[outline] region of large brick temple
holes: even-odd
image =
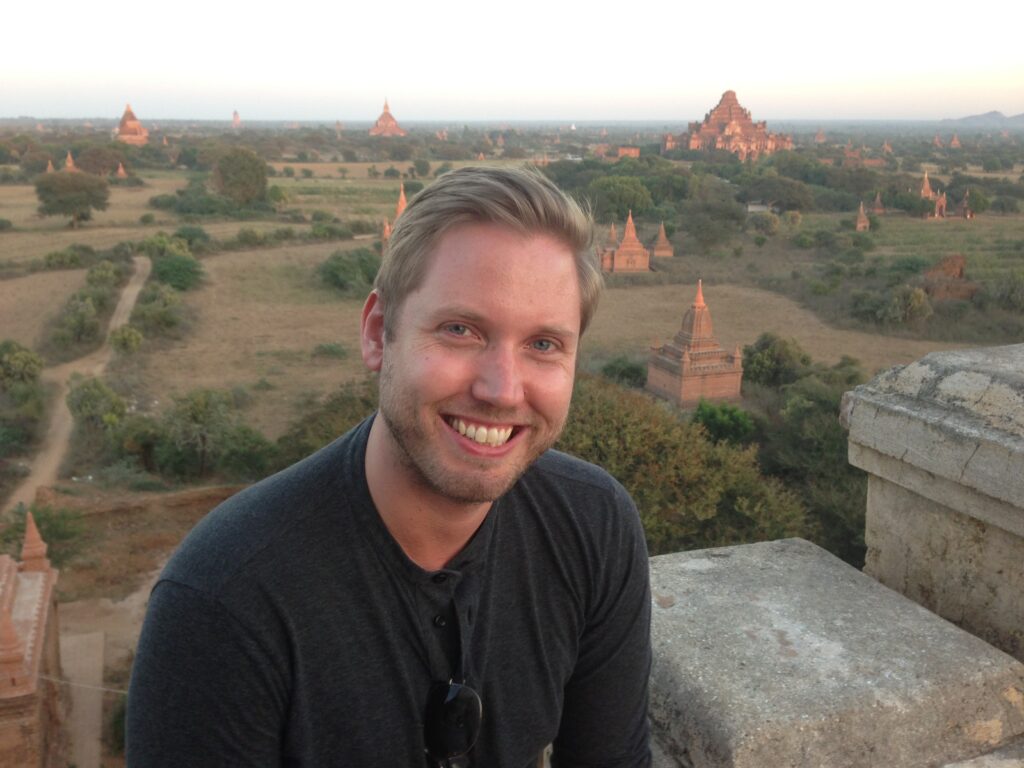
[[[681,327],[672,341],[652,349],[648,364],[647,390],[685,408],[695,407],[701,399],[712,401],[739,401],[742,376],[742,357],[738,347],[731,353],[724,350],[714,336],[710,313],[703,297],[702,284],[698,281],[695,300],[683,317]]]
[[[398,122],[391,113],[387,99],[385,99],[383,110],[373,127],[369,129],[369,136],[398,137],[406,136],[407,132],[399,126]]]
[[[730,90],[723,94],[718,104],[707,114],[702,122],[690,122],[688,135],[679,136],[673,143],[695,150],[722,149],[738,155],[741,160],[752,159],[778,151],[793,149],[793,141],[789,135],[768,132],[765,121],[754,122],[749,111],[741,106],[734,91]]]
[[[143,146],[147,144],[149,132],[141,123],[137,118],[129,103],[126,107],[118,127],[116,138],[120,142],[135,146]]]

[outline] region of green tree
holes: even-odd
[[[122,355],[131,355],[138,351],[144,338],[142,332],[130,325],[123,325],[112,332],[110,336],[110,342],[115,351]]]
[[[631,176],[606,176],[593,181],[587,188],[587,196],[593,204],[595,217],[601,220],[623,220],[631,210],[634,215],[641,215],[653,205],[653,200],[649,191],[644,185],[640,178]]]
[[[94,302],[90,297],[77,294],[69,299],[62,310],[59,320],[59,330],[61,337],[70,343],[79,343],[96,337],[99,331],[99,320]]]
[[[171,407],[163,416],[163,428],[169,439],[178,450],[193,455],[198,463],[197,474],[200,478],[206,474],[211,456],[222,450],[222,442],[234,424],[231,411],[231,401],[227,393],[218,390],[200,389],[175,398]]]
[[[701,399],[691,418],[691,422],[703,426],[711,439],[715,442],[726,442],[738,445],[743,445],[749,443],[753,436],[755,429],[753,418],[747,412],[736,406],[725,403],[713,404]]]
[[[726,443],[715,444],[708,440],[701,429],[680,419],[677,413],[646,397],[599,378],[583,374],[578,377],[569,419],[557,447],[604,467],[625,486],[637,503],[652,555],[688,548],[718,546],[790,536],[809,536],[804,511],[798,499],[777,481],[760,474],[753,448],[741,449]]]
[[[35,179],[36,194],[40,202],[39,213],[44,216],[58,215],[71,217],[71,227],[76,227],[80,222],[89,220],[93,210],[106,210],[109,198],[109,186],[104,179],[87,173],[66,171],[42,174]]]
[[[415,159],[413,166],[416,175],[422,178],[429,177],[431,170],[431,166],[430,162],[423,158]]]
[[[267,175],[265,162],[253,151],[242,148],[234,148],[225,153],[218,159],[214,168],[213,183],[216,190],[239,205],[245,205],[265,199],[267,190]]]
[[[791,383],[801,377],[811,363],[811,358],[794,339],[784,339],[772,333],[764,333],[752,345],[744,346],[743,355],[744,381],[775,387]]]
[[[43,362],[39,355],[15,341],[8,339],[0,341],[0,391],[4,391],[17,383],[34,383],[38,381],[43,368]]]
[[[759,212],[751,214],[748,218],[748,224],[757,232],[764,235],[771,236],[778,233],[780,221],[778,216],[769,212]]]
[[[126,402],[99,378],[85,378],[76,374],[72,376],[70,389],[66,399],[69,410],[77,421],[95,429],[111,430],[116,427],[127,411]]]

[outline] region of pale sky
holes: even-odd
[[[1009,116],[1024,113],[1024,5],[973,5],[962,0],[859,0],[690,2],[641,0],[609,5],[556,0],[395,2],[254,2],[229,6],[216,0],[116,1],[95,5],[60,0],[46,3],[6,2],[0,24],[0,118],[27,115],[39,118],[118,117],[128,101],[144,123],[163,119],[229,119],[236,108],[244,120],[374,120],[386,96],[399,121],[520,120],[664,120],[668,125],[699,119],[731,88],[756,119],[943,119],[997,110]]]

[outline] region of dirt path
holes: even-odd
[[[74,421],[66,403],[69,377],[76,373],[86,376],[97,376],[103,372],[111,358],[110,332],[125,324],[130,316],[141,290],[151,272],[151,260],[147,257],[137,255],[134,259],[135,271],[122,293],[109,323],[107,335],[101,347],[93,353],[69,362],[45,369],[42,375],[44,382],[55,384],[57,389],[53,412],[42,446],[32,462],[30,474],[14,490],[2,511],[4,516],[20,502],[27,506],[34,500],[37,487],[50,486],[57,482],[59,468],[68,448]]]

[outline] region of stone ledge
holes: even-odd
[[[841,416],[850,433],[850,442],[910,464],[925,472],[972,489],[1016,507],[1024,496],[1024,344],[1004,347],[933,353],[914,363],[882,373],[871,382],[844,395]]]
[[[661,556],[651,559],[654,660],[651,681],[651,714],[660,751],[657,765],[751,768],[794,766],[930,766],[971,758],[997,749],[1024,733],[1024,665],[883,586],[807,541],[789,540]]]

